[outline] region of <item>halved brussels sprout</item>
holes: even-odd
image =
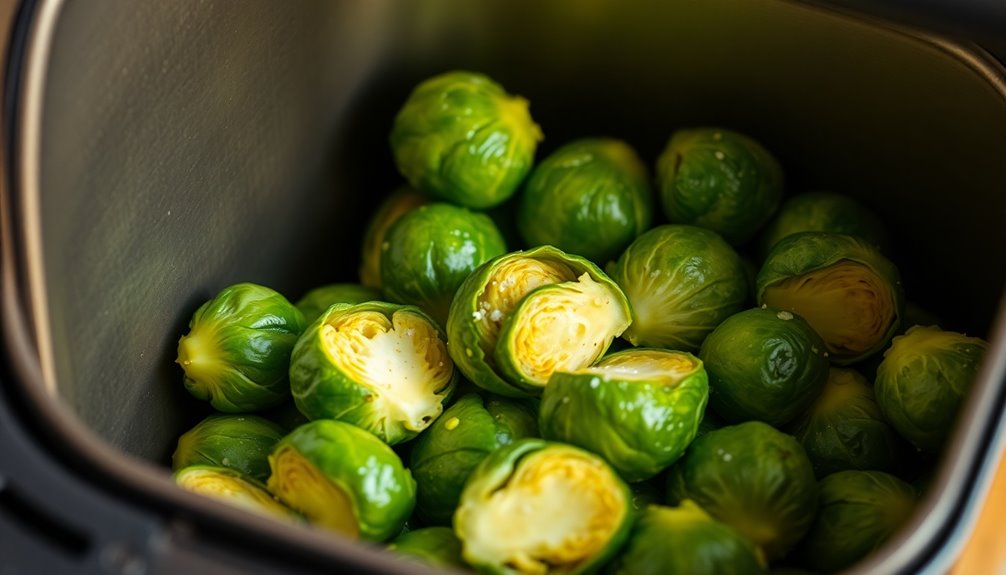
[[[396,116],[390,138],[390,143],[399,172],[417,189],[431,196],[476,209],[489,208],[503,202],[513,194],[531,168],[537,144],[543,137],[540,128],[530,117],[527,99],[507,94],[501,86],[484,75],[465,71],[453,71],[430,78],[417,86]]]
[[[425,527],[404,533],[395,538],[386,548],[390,551],[408,557],[416,559],[420,562],[437,567],[465,569],[466,565],[461,556],[461,543],[450,527]]]
[[[370,301],[378,301],[382,300],[381,292],[377,289],[358,284],[348,283],[337,283],[319,287],[311,290],[295,304],[304,316],[306,324],[310,324],[332,305],[338,303],[355,304]]]
[[[542,397],[539,423],[544,439],[569,443],[599,454],[628,481],[633,482],[651,478],[679,458],[695,437],[708,397],[708,379],[701,361],[688,353],[656,349],[632,349],[607,356],[594,366],[570,372],[556,371],[549,380]]]
[[[459,285],[473,270],[486,261],[507,252],[504,240],[493,222],[488,216],[445,203],[433,203],[419,207],[400,218],[386,233],[381,262],[381,271],[383,291],[391,301],[415,305],[421,308],[442,326],[446,325],[449,307]]]
[[[827,379],[829,366],[824,343],[807,322],[793,313],[769,308],[755,308],[738,313],[725,320],[706,339],[699,354],[709,375],[710,394],[709,405],[723,419],[733,424],[755,419],[777,427],[790,421],[809,407],[818,395]]]
[[[878,216],[860,203],[848,196],[838,193],[818,191],[805,193],[791,197],[783,203],[777,215],[762,234],[761,251],[763,259],[780,240],[795,233],[810,231],[825,232],[850,235],[864,239],[885,252],[888,246],[887,235],[883,224]]]
[[[872,387],[864,377],[852,369],[832,367],[822,392],[812,406],[792,423],[790,431],[805,449],[818,478],[838,471],[855,469],[859,470],[892,471],[897,468],[900,460],[898,436],[884,419],[876,402]]]
[[[276,445],[268,460],[272,471],[267,488],[290,507],[304,514],[311,524],[351,537],[377,542],[385,540],[399,533],[415,505],[415,481],[391,448],[371,434],[353,425],[329,419],[312,421],[296,429]]]
[[[733,245],[739,245],[749,238],[766,223],[778,207],[782,196],[783,172],[775,158],[759,143],[742,134],[717,128],[700,128],[675,131],[657,162],[657,181],[661,192],[665,214],[671,223],[696,225],[717,232]]]
[[[668,476],[668,503],[677,504],[686,499],[693,500],[713,517],[730,525],[759,546],[769,560],[783,557],[812,526],[817,509],[817,487],[813,469],[803,449],[795,439],[759,421],[751,421],[708,432],[696,439],[682,458],[672,467]]]
[[[826,573],[841,571],[864,558],[883,544],[911,517],[916,505],[916,494],[911,485],[882,471],[841,471],[826,477],[820,482],[820,511],[811,531],[802,545],[803,556],[814,570]]]
[[[250,283],[240,283],[228,287],[198,308],[189,323],[189,332],[179,340],[176,362],[184,369],[184,387],[197,398],[208,401],[219,411],[234,413],[255,411],[278,405],[290,396],[287,373],[291,352],[306,323],[300,311],[284,297],[270,288]]]
[[[627,537],[631,523],[631,494],[628,488],[603,460],[590,453],[571,446],[534,439],[524,439],[496,451],[483,461],[470,476],[454,519],[455,531],[463,545],[462,557],[481,572],[496,573],[547,575],[589,573],[615,553]]]
[[[471,393],[462,397],[416,439],[411,454],[411,469],[417,483],[417,514],[428,523],[439,525],[449,525],[460,498],[466,480],[474,468],[487,456],[499,448],[519,439],[538,436],[536,413],[525,401]]]
[[[441,414],[444,402],[452,393],[456,379],[454,367],[448,354],[443,333],[433,320],[416,307],[379,302],[366,302],[358,305],[336,304],[314,322],[298,341],[291,358],[290,371],[291,390],[298,409],[310,419],[331,418],[351,423],[369,431],[391,445],[413,438]]]
[[[623,290],[631,305],[633,321],[623,336],[635,346],[668,348],[686,351],[697,351],[703,340],[721,321],[742,310],[748,296],[748,282],[741,259],[733,249],[716,233],[695,226],[663,225],[641,235],[627,248],[612,269],[612,278]]]
[[[564,145],[535,167],[522,193],[517,221],[522,238],[530,246],[551,245],[601,264],[615,258],[640,234],[648,229],[652,220],[653,202],[645,167],[634,150],[623,141],[611,139],[583,139]]]
[[[933,454],[939,453],[952,430],[964,399],[976,378],[988,346],[984,340],[932,327],[915,326],[907,331],[905,335],[894,338],[891,347],[885,352],[883,361],[878,368],[875,390],[877,402],[882,413],[899,434],[921,450]]]
[[[861,360],[883,348],[897,330],[903,313],[903,296],[899,273],[895,266],[867,241],[850,236],[820,232],[802,232],[788,236],[777,243],[766,260],[756,280],[758,303],[800,314],[824,340],[832,363],[845,365]]]
[[[457,292],[451,306],[448,323],[448,349],[457,366],[466,377],[481,388],[509,397],[524,397],[540,393],[542,384],[527,384],[517,379],[506,380],[496,363],[496,351],[501,331],[514,311],[529,293],[542,286],[567,282],[579,283],[576,278],[588,277],[590,284],[585,282],[577,289],[604,290],[617,290],[617,286],[596,266],[582,257],[566,254],[550,245],[529,250],[509,253],[486,262],[467,277]],[[520,334],[521,326],[515,324],[509,328],[515,337]],[[574,291],[567,286],[561,292],[572,296]],[[578,320],[563,318],[564,325]]]
[[[381,289],[381,261],[386,232],[400,217],[416,208],[425,204],[430,201],[426,196],[408,187],[404,187],[397,190],[384,200],[370,219],[363,239],[361,255],[361,265],[359,271],[360,284],[375,289]],[[363,303],[361,302],[345,302],[349,303]]]
[[[174,477],[176,484],[187,490],[257,514],[298,522],[304,521],[298,514],[278,501],[258,482],[241,474],[238,470],[227,468],[204,465],[196,465],[183,468],[175,472]]]
[[[252,415],[231,415],[217,414],[209,416],[180,437],[172,457],[172,469],[176,471],[195,465],[204,465],[234,469],[250,477],[263,482],[269,477],[269,467],[267,457],[271,449],[287,432],[280,426],[266,419]]]
[[[761,574],[766,572],[765,559],[757,546],[732,527],[715,519],[692,501],[686,500],[675,508],[652,505],[645,509],[635,522],[628,544],[606,571],[611,575],[710,575],[729,574],[734,575]]]

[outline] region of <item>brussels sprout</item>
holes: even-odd
[[[370,431],[389,444],[395,444],[413,438],[440,415],[456,381],[454,366],[447,352],[443,332],[430,318],[416,307],[379,302],[366,302],[358,305],[338,304],[331,307],[309,327],[298,341],[291,358],[290,385],[297,408],[310,419],[330,418],[348,422]]]
[[[761,145],[745,135],[717,128],[701,128],[675,131],[657,162],[657,180],[663,202],[664,212],[671,223],[697,225],[717,232],[733,245],[739,245],[749,238],[766,223],[778,207],[782,196],[783,182],[782,170],[775,158]]]
[[[761,547],[769,561],[783,556],[811,528],[817,508],[817,487],[812,467],[803,449],[795,439],[758,420],[707,432],[695,440],[680,461],[668,473],[668,502],[675,505],[685,499],[693,500],[713,517],[730,525]]]
[[[582,257],[566,254],[550,245],[509,253],[486,262],[469,275],[458,290],[452,303],[447,327],[449,352],[463,374],[480,388],[509,397],[524,397],[540,393],[550,373],[548,364],[569,366],[574,360],[589,363],[603,354],[613,335],[623,330],[629,314],[624,297],[613,282],[593,264]],[[561,329],[576,329],[576,324],[586,324],[590,319],[593,342],[580,335],[575,343],[568,340],[576,333],[563,333]],[[558,319],[558,324],[551,329],[534,334],[539,319]],[[537,295],[528,303],[527,296],[539,287],[560,284],[558,289]],[[527,370],[515,364],[525,359],[531,362],[530,378],[524,375]],[[539,316],[541,306],[555,303],[556,307]],[[506,367],[497,365],[500,356],[509,363]],[[500,338],[505,328],[510,338]],[[571,305],[577,308],[577,313],[569,313]],[[594,296],[598,296],[599,305],[594,305]],[[511,318],[519,308],[517,319]]]
[[[637,519],[626,547],[606,572],[612,575],[712,575],[725,574],[740,575],[766,573],[766,564],[761,551],[734,528],[713,518],[691,500],[684,500],[678,508],[650,506]]]
[[[453,71],[430,78],[416,87],[396,116],[390,137],[390,143],[398,170],[414,187],[431,196],[476,209],[488,208],[500,204],[513,194],[531,168],[537,144],[543,137],[540,128],[530,117],[527,100],[507,94],[501,86],[484,75],[461,71]]]
[[[699,354],[709,375],[710,393],[709,406],[726,421],[736,423],[751,420],[763,421],[777,427],[786,423],[808,408],[820,392],[828,376],[829,363],[825,353],[825,344],[805,320],[791,312],[765,308],[747,310],[732,316],[719,325],[706,339]]]
[[[292,510],[275,500],[261,484],[253,479],[243,476],[238,470],[227,468],[203,465],[194,465],[177,470],[174,475],[176,484],[184,489],[257,514],[298,522],[302,522],[302,518]]]
[[[498,450],[481,462],[468,479],[454,521],[455,531],[462,543],[462,554],[467,563],[486,573],[547,575],[555,573],[568,574],[589,573],[616,552],[627,537],[631,523],[631,494],[628,488],[603,460],[590,453],[571,446],[534,439],[524,439]]]
[[[542,434],[545,439],[569,443],[599,454],[629,482],[651,478],[679,458],[696,435],[708,397],[708,379],[701,361],[688,353],[656,349],[632,349],[608,356],[594,366],[570,372],[554,372],[545,388],[539,418]]]
[[[417,559],[423,563],[438,567],[449,568],[465,568],[466,566],[461,556],[461,543],[450,527],[427,527],[410,531],[398,536],[387,546],[388,550],[404,556]]]
[[[416,439],[411,455],[411,468],[417,483],[417,514],[430,524],[448,525],[457,506],[466,480],[473,469],[487,456],[500,447],[525,437],[534,437],[538,434],[536,413],[523,401],[471,393],[462,397]]]
[[[356,304],[371,301],[378,301],[382,299],[380,291],[376,289],[358,284],[345,283],[327,285],[311,290],[295,304],[304,316],[306,324],[310,324],[332,305],[338,303]]]
[[[873,389],[862,375],[851,369],[832,367],[822,393],[810,408],[793,422],[790,431],[804,448],[819,478],[838,471],[855,469],[862,470],[893,471],[899,464],[899,443],[897,434],[885,421],[875,400]]]
[[[909,519],[916,506],[916,495],[912,486],[884,472],[850,470],[829,475],[820,482],[820,511],[811,531],[802,545],[803,555],[814,570],[829,573],[840,571],[864,558],[883,544]]]
[[[863,359],[883,348],[897,330],[903,311],[903,296],[899,273],[895,266],[874,247],[864,240],[850,236],[820,232],[802,232],[785,237],[773,248],[758,275],[756,288],[758,303],[793,312],[803,317],[825,341],[831,361],[840,365],[846,365]]]
[[[383,201],[369,221],[363,240],[361,255],[361,265],[359,271],[360,283],[364,286],[376,289],[381,289],[381,262],[384,242],[387,231],[401,216],[429,202],[427,197],[408,187],[397,190]],[[361,302],[344,302],[348,303],[363,303]]]
[[[381,263],[382,284],[384,292],[391,301],[419,306],[442,326],[445,326],[451,301],[459,285],[474,269],[486,261],[506,252],[505,242],[489,216],[445,203],[434,203],[422,206],[403,216],[387,232]]]
[[[633,321],[623,336],[635,346],[660,347],[685,351],[697,351],[703,340],[722,320],[742,310],[748,295],[748,284],[741,258],[722,238],[713,232],[693,226],[665,225],[653,229],[639,236],[622,255],[612,269],[612,278],[623,290],[631,305]]]
[[[197,398],[209,401],[216,410],[232,413],[256,411],[280,404],[290,395],[287,373],[291,352],[306,323],[300,311],[280,294],[269,288],[251,283],[240,283],[228,287],[197,309],[189,324],[189,332],[179,340],[176,362],[183,367],[185,388]]]
[[[517,221],[522,238],[530,246],[552,245],[570,253],[575,253],[600,264],[615,258],[640,234],[649,228],[652,218],[653,202],[645,167],[634,150],[623,141],[610,139],[583,139],[563,146],[539,164],[531,174],[522,194]]]
[[[895,338],[878,369],[875,391],[877,402],[884,416],[899,434],[921,450],[934,454],[940,451],[951,432],[965,397],[977,375],[988,344],[980,339],[932,327],[914,326],[903,335]]]
[[[763,259],[780,240],[795,233],[810,231],[825,232],[850,235],[864,239],[883,251],[887,251],[888,241],[884,226],[878,216],[857,201],[845,195],[829,192],[810,192],[791,197],[783,203],[776,217],[765,230],[762,236],[761,251]]]
[[[287,433],[280,426],[264,418],[251,415],[227,415],[220,414],[209,416],[179,438],[172,460],[172,469],[176,471],[189,466],[200,465],[231,468],[259,481],[265,481],[269,476],[268,454],[272,447]]]
[[[383,541],[399,533],[415,505],[415,482],[394,451],[371,434],[353,425],[334,420],[325,419],[310,422],[296,429],[277,444],[268,458],[272,473],[268,481],[268,489],[290,507],[303,513],[312,524],[350,537],[373,541]]]

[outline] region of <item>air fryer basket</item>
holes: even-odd
[[[654,4],[593,0],[468,2],[464,0],[303,2],[185,0],[155,4],[110,0],[93,3],[49,1],[22,5],[23,50],[12,54],[6,82],[9,148],[4,198],[5,342],[15,352],[20,391],[35,426],[74,468],[175,518],[272,541],[325,560],[417,571],[345,541],[255,518],[177,490],[164,466],[179,434],[208,412],[183,391],[174,348],[194,308],[226,284],[247,280],[269,285],[294,298],[321,282],[353,281],[365,213],[400,183],[386,143],[392,117],[412,86],[426,76],[456,67],[484,71],[527,99],[546,136],[540,155],[575,137],[602,135],[624,138],[651,164],[674,128],[716,124],[752,134],[776,154],[786,170],[788,193],[816,189],[844,191],[877,210],[889,226],[909,298],[947,319],[945,327],[992,339],[992,349],[930,494],[910,528],[860,569],[886,573],[946,563],[981,495],[994,448],[1002,443],[1006,317],[995,318],[1006,280],[1001,220],[1006,211],[1006,92],[1001,67],[973,47],[787,0],[684,0]]]

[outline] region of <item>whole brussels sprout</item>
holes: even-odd
[[[504,240],[493,222],[488,216],[445,203],[432,203],[420,207],[401,217],[387,232],[381,263],[381,272],[383,291],[391,301],[419,306],[442,326],[446,325],[449,307],[459,285],[473,270],[486,261],[507,252]]]
[[[330,419],[309,422],[293,431],[276,445],[269,457],[271,472],[267,488],[282,501],[305,515],[311,524],[351,537],[377,542],[386,540],[399,533],[415,506],[415,481],[391,448],[371,434],[353,425]]]
[[[522,238],[530,246],[552,245],[569,253],[574,253],[600,264],[615,258],[640,234],[648,229],[652,220],[653,202],[645,167],[634,150],[623,141],[611,139],[583,139],[568,144],[560,148],[535,167],[522,193],[517,221]]]
[[[332,305],[338,303],[355,304],[370,301],[380,301],[382,297],[379,290],[358,284],[348,283],[337,283],[319,287],[311,290],[295,304],[304,316],[306,324],[310,324]]]
[[[463,569],[467,567],[461,556],[461,543],[450,527],[425,527],[404,533],[395,538],[387,547],[388,550],[410,558],[414,558],[420,562],[437,567]]]
[[[710,393],[709,406],[723,419],[734,424],[755,419],[778,427],[788,422],[807,409],[819,394],[828,376],[829,363],[825,353],[825,344],[805,320],[791,312],[765,308],[755,308],[738,313],[725,320],[706,339],[699,354],[709,375]]]
[[[665,215],[671,223],[696,225],[717,232],[733,245],[739,245],[748,239],[766,223],[778,207],[782,196],[783,172],[775,158],[759,143],[742,134],[717,128],[700,128],[675,131],[657,162],[657,180],[661,193]]]
[[[258,482],[241,474],[238,470],[227,468],[204,465],[194,465],[177,470],[174,475],[175,483],[185,490],[215,499],[221,502],[258,514],[300,523],[304,520],[293,511],[274,499],[268,491]]]
[[[523,397],[539,394],[552,371],[559,368],[574,369],[591,363],[603,354],[613,338],[624,329],[629,320],[628,304],[618,287],[596,266],[582,257],[566,254],[550,245],[524,251],[512,252],[486,262],[465,279],[452,301],[447,328],[449,353],[462,373],[479,387],[504,396]],[[542,320],[556,320],[554,325],[537,329]],[[554,290],[538,293],[538,288],[554,285]],[[576,333],[578,326],[586,328],[583,334]]]
[[[898,269],[867,241],[851,236],[821,232],[802,232],[782,238],[771,251],[758,275],[756,291],[759,304],[796,313],[805,319],[823,339],[828,349],[830,360],[839,365],[846,365],[863,359],[883,348],[898,329],[904,306],[902,289]]]
[[[897,468],[900,460],[898,436],[884,419],[876,402],[872,387],[864,377],[852,369],[832,367],[822,392],[812,406],[794,421],[789,431],[803,446],[819,478],[838,471],[856,469],[861,470],[892,471]]]
[[[915,326],[893,341],[877,371],[875,390],[877,402],[884,416],[899,434],[921,450],[933,454],[939,453],[951,432],[965,397],[977,375],[988,346],[984,340],[932,327]]]
[[[280,426],[266,419],[252,415],[233,415],[217,414],[209,416],[180,437],[172,459],[172,469],[176,471],[195,465],[231,468],[259,481],[265,482],[269,475],[268,454],[272,448],[287,432]]]
[[[300,311],[284,297],[270,288],[250,283],[240,283],[228,287],[198,308],[189,323],[189,332],[179,340],[176,362],[184,369],[184,387],[197,398],[208,401],[216,410],[232,413],[255,411],[281,404],[290,395],[287,373],[291,352],[306,323]]]
[[[724,574],[741,575],[766,573],[766,565],[763,555],[757,546],[732,527],[713,518],[691,500],[684,500],[677,509],[653,505],[645,509],[636,521],[626,547],[605,572],[611,575],[715,575]]]
[[[879,217],[860,203],[848,196],[838,193],[818,191],[801,194],[790,198],[783,203],[777,215],[762,234],[761,251],[763,259],[780,240],[795,233],[810,231],[825,232],[850,235],[864,239],[883,251],[887,251],[889,244],[884,226]]]
[[[730,525],[759,546],[770,561],[785,555],[811,527],[817,510],[817,487],[812,467],[803,449],[795,439],[759,421],[751,421],[708,432],[697,438],[668,474],[668,503],[677,504],[686,499],[693,500],[713,517]]]
[[[448,525],[458,504],[466,480],[473,469],[487,456],[499,448],[519,439],[538,436],[536,414],[525,401],[469,393],[462,397],[416,439],[411,454],[411,469],[417,483],[417,514],[430,524]]]
[[[454,367],[448,354],[442,330],[417,307],[378,302],[366,302],[358,305],[338,304],[331,307],[309,327],[298,341],[291,358],[290,371],[291,390],[298,409],[310,419],[331,418],[351,423],[369,431],[389,444],[396,444],[415,437],[443,412],[443,405],[454,389],[456,378]]]
[[[527,100],[507,94],[501,86],[484,75],[465,71],[453,71],[430,78],[415,88],[394,120],[390,142],[398,170],[413,187],[433,197],[471,208],[482,209],[500,204],[512,195],[531,169],[537,144],[544,136],[529,114]]]
[[[829,475],[820,481],[820,511],[809,534],[802,544],[803,555],[811,567],[817,571],[831,573],[843,570],[864,558],[883,544],[911,517],[916,505],[916,495],[911,485],[884,472],[850,470]]]
[[[622,288],[632,308],[632,323],[623,336],[635,346],[658,347],[688,351],[697,351],[703,340],[721,321],[742,310],[748,295],[748,284],[741,258],[719,235],[708,230],[692,226],[664,225],[655,228],[641,235],[627,248],[611,270],[612,279]]]
[[[485,573],[550,575],[590,573],[615,553],[628,536],[632,515],[630,490],[601,458],[572,446],[535,439],[523,439],[498,450],[482,461],[469,478],[454,518],[455,532],[463,543],[462,555],[466,562]]]
[[[656,349],[632,349],[607,356],[594,366],[570,372],[554,372],[542,396],[539,424],[544,438],[576,445],[600,455],[627,481],[634,482],[651,478],[679,458],[694,438],[708,398],[708,380],[701,361],[687,353]]]
[[[360,283],[364,286],[379,290],[382,286],[381,281],[381,262],[386,233],[395,222],[405,214],[429,202],[428,198],[422,194],[408,187],[404,187],[397,190],[384,200],[370,219],[363,240],[361,254],[361,265],[359,271]],[[363,303],[361,302],[344,302],[348,303]]]

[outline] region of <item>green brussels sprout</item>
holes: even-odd
[[[734,424],[755,419],[778,427],[790,421],[809,407],[820,392],[828,376],[829,363],[825,353],[825,344],[807,322],[791,312],[765,308],[755,308],[735,314],[716,327],[703,344],[699,355],[709,375],[710,392],[709,405],[723,419]]]
[[[387,232],[381,263],[382,287],[389,300],[418,306],[442,326],[446,325],[449,307],[459,285],[477,267],[486,261],[507,252],[504,240],[493,222],[488,216],[445,203],[432,203],[420,207],[401,217]]]
[[[904,304],[904,309],[898,330],[895,334],[895,337],[902,335],[909,329],[915,326],[940,326],[942,322],[938,316],[907,299]],[[876,381],[877,369],[883,360],[883,355],[891,346],[890,341],[882,352],[875,353],[864,360],[855,364],[856,369],[865,376],[868,381],[872,382]]]
[[[532,172],[522,194],[517,221],[521,236],[529,246],[552,245],[569,253],[574,253],[600,264],[616,258],[637,236],[649,228],[652,220],[653,202],[645,167],[634,150],[623,141],[611,139],[583,139],[563,146],[540,163]]]
[[[465,569],[466,565],[461,556],[461,543],[450,527],[426,527],[404,533],[395,538],[387,547],[388,550],[409,558],[415,558],[420,562],[437,567]]]
[[[713,518],[694,502],[685,499],[677,509],[653,505],[643,511],[635,523],[627,545],[606,571],[611,575],[707,575],[730,574],[734,575],[761,574],[766,572],[765,560],[759,548],[732,527]]]
[[[428,198],[422,194],[410,188],[405,187],[397,190],[384,200],[370,219],[363,240],[361,255],[361,265],[359,271],[360,283],[364,286],[379,290],[382,286],[381,279],[381,262],[386,233],[395,222],[405,214],[429,202]],[[361,302],[344,302],[348,303],[363,303]]]
[[[285,435],[286,431],[278,425],[264,418],[251,415],[230,415],[218,414],[209,416],[179,438],[172,460],[172,469],[176,471],[195,465],[202,465],[234,469],[254,479],[264,482],[269,476],[268,454],[274,445]]]
[[[612,340],[629,321],[628,305],[618,287],[596,266],[582,257],[567,254],[551,246],[543,246],[525,251],[512,252],[488,261],[468,276],[459,288],[452,303],[447,327],[449,352],[462,373],[479,387],[504,396],[523,397],[540,394],[551,372],[557,369],[573,369],[588,365],[602,355]],[[557,323],[548,330],[541,330],[540,322],[555,319]],[[554,285],[559,288],[537,294],[538,288]],[[586,330],[582,335],[575,332],[580,326]],[[498,365],[501,358],[508,365]]]
[[[244,476],[236,469],[203,465],[194,465],[177,470],[174,475],[175,483],[184,489],[257,514],[300,523],[304,520],[295,512],[273,498],[263,485],[251,478]]]
[[[817,519],[802,546],[803,556],[814,570],[829,573],[843,570],[864,558],[883,544],[911,517],[916,505],[916,494],[911,485],[887,473],[872,471],[849,470],[836,473],[822,479],[819,486],[820,510]]]
[[[882,251],[887,251],[889,244],[884,226],[879,217],[860,203],[846,195],[829,192],[808,192],[790,198],[783,203],[777,215],[762,234],[761,251],[763,259],[780,240],[795,233],[810,231],[825,232],[850,235],[861,238],[872,244]]]
[[[628,536],[632,517],[630,490],[601,458],[572,446],[535,439],[523,439],[498,450],[482,461],[469,478],[454,518],[455,531],[462,543],[462,555],[466,562],[481,572],[499,574],[571,575],[591,572],[614,554]]]
[[[877,371],[875,390],[877,402],[884,416],[899,434],[921,450],[933,454],[939,453],[951,432],[965,397],[977,375],[988,346],[984,340],[932,327],[915,326],[893,341]]]
[[[179,340],[176,362],[184,369],[184,386],[195,397],[208,401],[217,410],[230,413],[257,411],[280,404],[290,395],[287,373],[292,349],[306,325],[302,313],[280,294],[269,288],[251,283],[240,283],[228,287],[198,308],[189,323],[189,332]]]
[[[311,524],[354,538],[377,542],[384,541],[399,533],[415,506],[415,481],[392,449],[373,435],[353,425],[330,419],[309,422],[296,429],[277,444],[269,456],[271,475],[268,481],[268,489],[288,506],[304,514]]]
[[[538,436],[536,414],[525,401],[469,393],[462,397],[416,439],[411,455],[411,469],[417,483],[417,515],[430,524],[449,525],[460,498],[466,480],[473,469],[486,457],[497,449],[519,439]]]
[[[290,386],[297,408],[310,419],[331,418],[351,423],[369,431],[391,445],[413,438],[442,413],[443,405],[454,389],[456,378],[454,366],[448,354],[442,330],[418,308],[382,302],[366,302],[358,305],[338,304],[331,307],[307,329],[294,348],[290,366]]]
[[[899,437],[884,419],[876,402],[873,389],[864,377],[852,369],[832,367],[822,392],[812,406],[794,421],[789,431],[803,445],[818,478],[843,470],[861,470],[892,471],[899,465]]]
[[[708,397],[708,379],[701,361],[688,353],[657,349],[632,349],[608,356],[593,366],[570,372],[554,372],[545,388],[539,418],[543,438],[575,445],[601,455],[627,481],[634,482],[651,478],[678,459],[695,437]]]
[[[778,207],[782,196],[784,173],[775,158],[759,143],[742,134],[717,128],[700,128],[675,131],[657,162],[657,179],[666,216],[671,223],[696,225],[717,232],[733,245],[739,245],[755,234],[771,217]]]
[[[770,561],[785,555],[811,527],[817,510],[817,487],[812,466],[800,444],[793,438],[759,421],[751,421],[708,432],[695,440],[684,455],[670,470],[668,477],[668,503],[675,504],[690,498],[715,518],[730,525],[759,546]]]
[[[540,127],[530,118],[528,100],[507,94],[501,86],[484,75],[461,71],[453,71],[430,78],[417,86],[396,116],[390,137],[390,144],[398,170],[413,187],[433,197],[471,208],[484,209],[500,204],[514,193],[531,168],[537,144],[543,138]]]
[[[377,289],[353,283],[338,283],[323,286],[311,290],[295,304],[304,316],[306,324],[310,324],[332,305],[338,303],[356,304],[371,301],[378,301],[382,299],[381,292]]]
[[[655,228],[639,236],[618,259],[611,272],[612,279],[622,288],[631,305],[633,320],[623,336],[635,346],[668,348],[696,352],[703,340],[724,319],[742,310],[748,296],[748,285],[742,261],[733,249],[716,233],[695,226],[666,225]]]
[[[903,311],[903,293],[897,268],[867,241],[851,236],[821,232],[803,232],[784,237],[771,251],[756,279],[758,304],[793,312],[804,318],[825,341],[831,361],[839,365],[854,363],[882,349],[897,331]]]

